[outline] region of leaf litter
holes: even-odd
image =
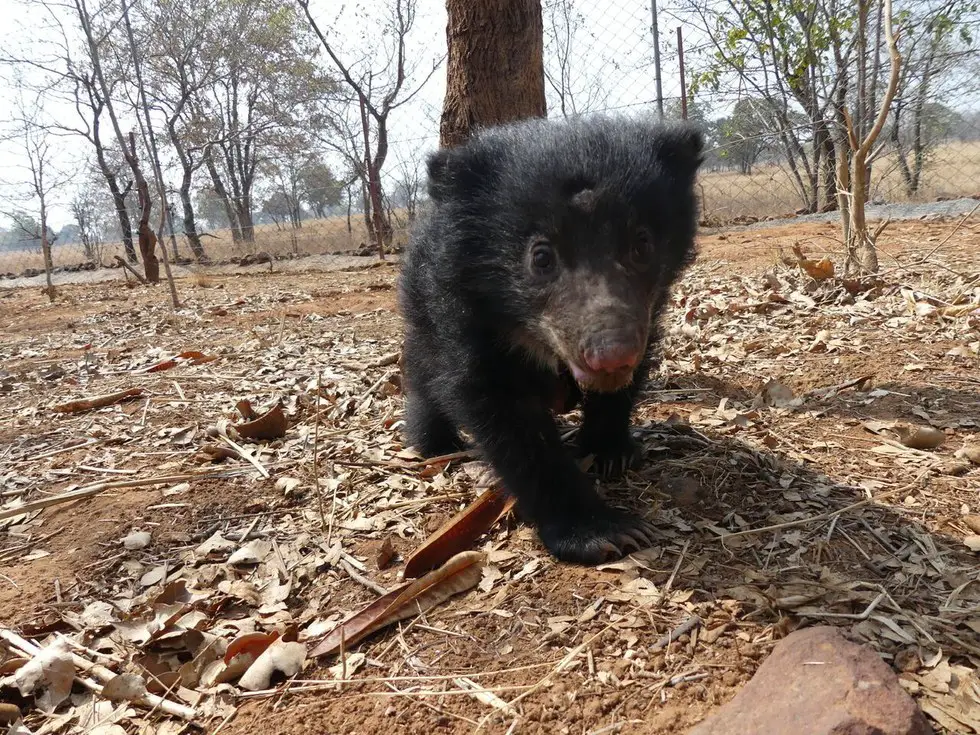
[[[138,327],[99,302],[113,287],[89,286],[72,293],[86,350],[71,333],[20,334],[0,345],[5,377],[2,409],[12,431],[0,456],[0,585],[48,574],[30,614],[5,619],[0,647],[0,695],[16,689],[23,728],[82,732],[96,707],[104,726],[124,732],[174,732],[174,721],[253,730],[270,696],[283,707],[309,691],[332,691],[349,713],[359,697],[390,699],[409,700],[411,716],[500,724],[573,716],[598,727],[587,702],[613,702],[622,721],[747,678],[775,640],[802,623],[842,624],[894,664],[940,732],[979,732],[980,586],[975,548],[978,470],[969,451],[980,439],[975,403],[977,307],[965,278],[925,266],[865,284],[841,279],[828,258],[812,259],[798,252],[791,264],[748,273],[710,262],[696,266],[677,290],[665,330],[663,368],[638,410],[636,433],[648,461],[620,483],[601,486],[609,497],[651,517],[659,531],[656,546],[594,570],[567,569],[548,558],[530,531],[508,515],[484,467],[465,455],[425,462],[398,441],[401,410],[397,318],[386,300],[393,272],[366,271],[291,285],[285,298],[264,279],[193,292],[177,316],[150,302]],[[129,399],[53,416],[47,405],[82,395]],[[72,522],[89,508],[101,509],[97,544]],[[359,308],[339,314],[325,281]],[[70,563],[70,576],[42,563]],[[560,419],[572,435],[575,415]]]

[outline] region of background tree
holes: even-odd
[[[283,136],[307,127],[316,119],[335,87],[333,81],[316,64],[316,41],[291,0],[254,0],[254,2],[231,4],[232,13],[220,31],[228,41],[207,52],[216,52],[217,57],[209,60],[219,71],[207,94],[198,98],[199,119],[211,119],[218,128],[210,134],[217,143],[204,151],[204,163],[212,180],[213,189],[224,199],[235,243],[254,241],[252,200],[260,165],[277,154]]]
[[[308,0],[298,0],[303,8],[310,26],[314,31],[348,91],[347,105],[357,105],[360,116],[364,166],[360,168],[367,191],[365,215],[370,207],[369,231],[374,237],[380,258],[384,258],[385,249],[391,244],[392,230],[390,218],[384,206],[385,195],[382,178],[382,171],[389,152],[389,120],[392,112],[412,99],[441,65],[442,56],[437,56],[418,84],[409,86],[417,67],[407,53],[408,38],[415,24],[417,0],[388,0],[380,21],[385,25],[381,35],[385,42],[377,55],[381,60],[379,69],[364,63],[353,64],[341,58],[333,34],[329,39],[310,13]]]
[[[298,182],[301,198],[315,216],[321,219],[326,217],[328,209],[338,206],[342,200],[343,183],[336,179],[330,167],[321,158],[313,158],[305,163],[298,171]]]

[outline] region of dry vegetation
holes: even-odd
[[[704,172],[701,177],[705,219],[712,225],[753,219],[790,217],[800,206],[800,200],[794,195],[790,175],[783,167],[761,166],[748,176],[733,172]],[[203,244],[210,258],[218,262],[262,250],[275,255],[302,254],[327,254],[357,250],[368,240],[362,216],[353,215],[349,231],[346,216],[307,221],[297,230],[271,224],[257,226],[255,241],[247,247],[234,246],[229,230],[210,232],[204,237]],[[915,202],[980,195],[980,143],[955,143],[942,146],[932,152],[924,168],[921,188]],[[894,203],[909,202],[894,155],[879,158],[872,190],[872,201]],[[40,252],[0,252],[0,273],[20,273],[27,269],[44,269]],[[55,267],[76,266],[86,261],[82,248],[75,244],[55,248],[53,254]],[[396,210],[393,214],[396,244],[407,239],[404,213]],[[114,255],[123,256],[122,243],[108,243],[102,249],[102,263],[113,263]],[[178,237],[178,247],[183,258],[190,256],[186,244]],[[173,250],[168,238],[168,254]]]
[[[303,646],[282,649],[293,656],[396,582],[404,557],[482,490],[480,467],[466,458],[421,464],[400,444],[399,327],[393,296],[394,263],[330,273],[221,275],[178,283],[185,308],[170,314],[163,289],[127,288],[120,282],[63,287],[54,306],[35,288],[0,292],[0,503],[5,509],[104,481],[124,481],[85,498],[0,519],[0,627],[45,647],[64,635],[80,659],[141,676],[175,713],[99,698],[79,684],[51,715],[4,683],[0,698],[22,709],[32,730],[81,732],[98,721],[118,732],[179,732],[181,708],[195,708],[203,732],[473,732],[605,732],[680,733],[735,693],[782,635],[801,624],[832,623],[875,648],[895,667],[941,733],[980,733],[980,591],[976,547],[980,526],[980,468],[959,450],[972,447],[979,462],[980,223],[896,223],[883,236],[883,278],[872,284],[813,279],[782,260],[797,243],[813,258],[837,258],[834,225],[798,225],[704,237],[701,259],[677,291],[667,323],[664,367],[637,411],[646,464],[605,492],[651,518],[660,531],[656,547],[594,570],[555,564],[528,529],[509,517],[477,541],[486,559],[477,586],[290,676],[289,680],[216,683],[212,674],[229,641],[273,631]],[[289,425],[280,440],[228,443],[221,432],[243,398],[261,411],[280,401]],[[136,399],[81,414],[52,411],[65,401],[138,387]],[[933,427],[939,448],[912,449],[901,441],[905,426]],[[146,368],[189,349],[218,359],[150,373]],[[155,486],[133,483],[164,475]]]

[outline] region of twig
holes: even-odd
[[[251,463],[261,475],[266,478],[271,477],[267,469],[246,449],[229,438],[224,432],[220,432],[219,437],[231,446],[231,448],[237,452],[241,458]]]
[[[141,387],[127,389],[113,393],[96,396],[89,398],[75,400],[53,406],[51,410],[61,413],[78,413],[108,406],[142,396],[144,392]]]
[[[147,692],[143,696],[132,701],[154,709],[158,709],[167,714],[177,716],[189,721],[196,717],[195,709]],[[91,675],[100,682],[105,684],[116,678],[117,674],[105,667],[94,663],[74,653],[70,653],[75,667]],[[6,641],[24,654],[33,657],[42,653],[42,648],[34,643],[19,636],[11,630],[4,628],[0,628],[0,638]],[[102,686],[92,680],[76,675],[75,679],[88,688],[101,694]]]
[[[144,285],[148,285],[146,279],[140,274],[128,263],[121,257],[121,256],[117,255],[113,257],[122,266],[128,271],[134,275],[136,279]]]
[[[362,575],[348,562],[344,559],[340,559],[340,564],[352,579],[380,596],[388,595],[388,590],[370,579]]]
[[[790,528],[805,525],[810,523],[828,519],[846,512],[862,507],[871,503],[873,499],[864,499],[837,510],[827,512],[814,516],[798,520],[781,523],[754,529],[750,529],[737,532],[728,533],[718,538],[723,542],[728,539]]]
[[[700,617],[693,615],[689,617],[678,626],[662,637],[652,645],[650,650],[654,651],[662,649],[668,646],[682,636],[701,624]]]
[[[224,473],[212,473],[208,474],[186,474],[110,482],[102,482],[87,486],[58,495],[38,500],[15,507],[0,509],[0,520],[25,514],[52,506],[95,495],[107,490],[140,487],[161,484],[167,484],[212,477],[219,477]]]
[[[319,482],[320,478],[318,459],[319,445],[320,407],[320,403],[322,388],[322,375],[318,370],[317,379],[317,391],[315,409],[314,442],[313,451],[313,476],[316,493],[321,524],[321,532],[326,530],[327,545],[329,545],[332,533],[333,517],[331,514],[331,521],[328,529],[324,512],[322,493],[322,489]]]

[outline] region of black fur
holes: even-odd
[[[697,129],[619,118],[591,118],[558,122],[535,119],[483,131],[460,148],[440,150],[428,159],[430,206],[416,224],[404,259],[399,284],[399,305],[406,322],[402,369],[407,396],[406,440],[428,457],[465,447],[460,430],[471,436],[482,456],[494,467],[505,489],[517,497],[520,514],[536,527],[547,548],[559,559],[590,564],[650,544],[650,525],[636,516],[607,506],[561,442],[551,410],[566,411],[579,399],[584,407],[579,450],[594,455],[598,465],[614,476],[633,461],[635,452],[629,429],[631,410],[647,375],[651,359],[644,352],[659,339],[657,323],[672,284],[693,258],[698,213],[694,185],[704,142]],[[639,353],[645,354],[637,367],[617,368],[616,355]],[[554,260],[535,255],[535,248],[548,250]]]

